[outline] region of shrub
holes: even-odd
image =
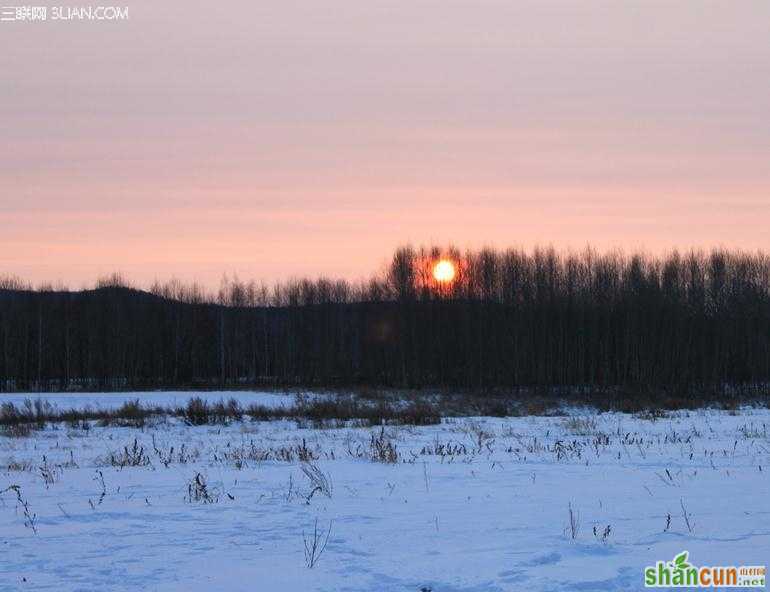
[[[188,402],[183,414],[185,420],[191,425],[204,425],[210,423],[211,411],[207,402],[199,397],[193,397]]]
[[[144,427],[147,418],[151,413],[142,407],[138,399],[125,402],[117,409],[110,413],[110,416],[104,419],[103,422],[106,425],[116,425],[126,427]]]

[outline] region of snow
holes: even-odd
[[[643,590],[642,569],[687,549],[693,564],[765,564],[770,553],[770,466],[769,411],[746,409],[732,413],[711,410],[683,412],[655,421],[619,414],[564,417],[482,418],[448,419],[438,426],[317,429],[289,421],[233,423],[229,425],[191,427],[172,419],[143,429],[116,427],[78,429],[59,425],[20,439],[0,436],[0,490],[16,484],[36,516],[37,535],[28,527],[12,490],[0,496],[0,590],[307,591],[371,591],[626,590]],[[296,454],[298,448],[314,452],[315,464],[331,481],[331,498],[313,489]],[[312,569],[306,567],[303,538],[312,532],[317,519],[322,539],[331,527],[327,546]],[[135,438],[149,459],[148,466],[111,466],[109,458],[132,446]],[[398,464],[375,462],[371,457],[372,437],[396,445]],[[216,502],[190,501],[188,486],[200,472]],[[578,513],[580,526],[574,541],[568,534],[568,505]],[[53,483],[45,483],[39,466],[55,466]],[[173,446],[177,457],[166,466],[162,460]],[[275,460],[291,446],[294,459]],[[682,515],[683,503],[692,527],[691,533]],[[180,398],[180,392],[148,396]],[[178,459],[182,443],[189,458]],[[608,524],[611,534],[600,540]]]
[[[179,407],[184,406],[191,397],[199,397],[210,402],[216,402],[223,400],[235,399],[242,405],[256,404],[268,407],[288,406],[294,402],[294,396],[290,394],[271,392],[233,391],[204,391],[200,392],[180,391],[147,391],[143,392],[93,393],[80,394],[70,393],[57,394],[39,393],[0,394],[0,404],[7,402],[13,403],[16,407],[23,405],[25,400],[43,398],[59,409],[81,409],[87,407],[94,409],[114,409],[119,407],[127,401],[132,401],[138,399],[144,404],[148,406]]]

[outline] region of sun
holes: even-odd
[[[454,279],[456,274],[455,265],[450,260],[442,259],[435,263],[433,270],[433,276],[436,281],[443,283],[451,283]]]

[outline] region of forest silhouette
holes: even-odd
[[[0,389],[45,391],[276,386],[321,387],[374,387],[539,390],[545,392],[611,392],[619,390],[678,393],[689,396],[705,392],[726,396],[739,392],[764,392],[770,379],[770,255],[720,249],[654,256],[640,253],[559,252],[552,248],[467,251],[448,248],[406,246],[395,251],[388,266],[369,280],[356,283],[326,279],[298,279],[270,286],[227,278],[215,294],[198,285],[172,281],[140,291],[118,275],[99,280],[93,289],[74,291],[43,286],[35,289],[12,277],[0,280]],[[441,259],[451,261],[457,272],[451,282],[436,282],[431,269]]]

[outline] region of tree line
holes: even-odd
[[[638,253],[559,252],[553,249],[460,252],[457,248],[406,248],[397,249],[386,269],[360,284],[328,279],[298,279],[272,286],[226,279],[217,293],[175,281],[138,290],[116,275],[98,282],[93,289],[74,291],[45,286],[35,289],[12,277],[0,281],[0,390],[97,390],[187,387],[207,388],[263,385],[437,387],[478,389],[511,388],[558,390],[630,388],[675,391],[762,389],[770,382],[770,256],[722,249],[655,256]],[[454,282],[435,281],[432,266],[441,258],[453,261],[456,271]]]

